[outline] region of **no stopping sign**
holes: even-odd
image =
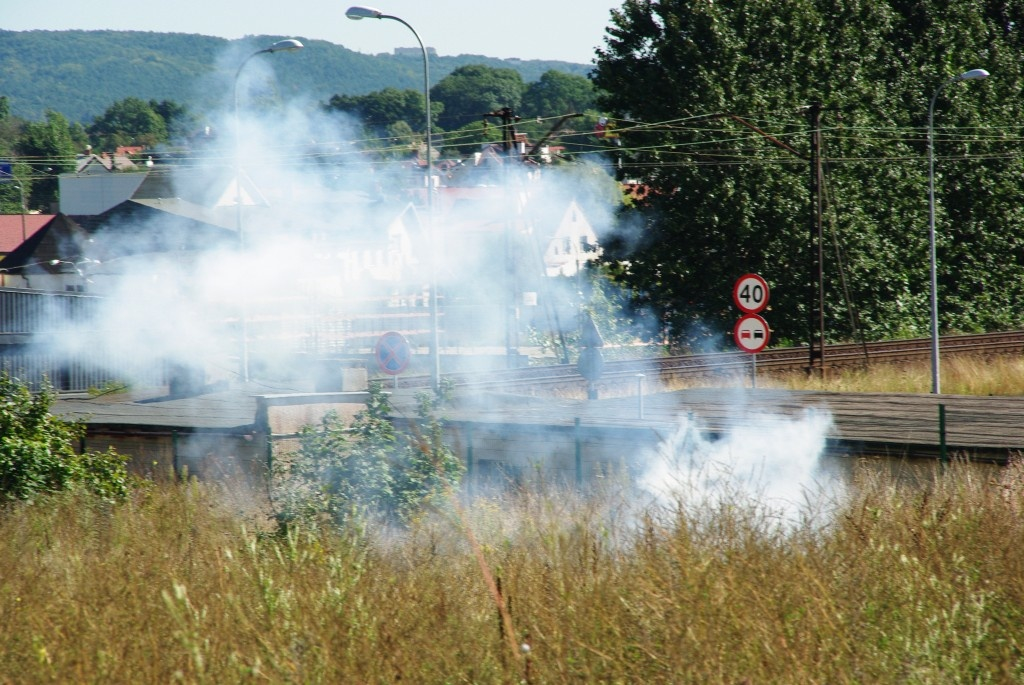
[[[383,334],[376,344],[375,356],[381,370],[386,374],[397,375],[403,372],[408,365],[412,354],[410,345],[403,335],[397,332],[388,332]]]

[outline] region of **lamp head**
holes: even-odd
[[[353,6],[346,11],[346,15],[349,19],[358,20],[365,18],[381,18],[383,14],[381,11],[373,8],[361,6]]]
[[[264,51],[270,53],[281,51],[294,51],[304,48],[303,44],[298,39],[285,39],[275,43]]]
[[[986,78],[990,75],[989,72],[983,69],[972,69],[972,70],[965,72],[959,76],[958,80],[977,80]]]

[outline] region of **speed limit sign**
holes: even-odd
[[[756,274],[746,274],[737,280],[733,289],[733,299],[738,308],[746,314],[755,314],[761,311],[767,306],[769,299],[769,290],[767,282],[760,276]]]

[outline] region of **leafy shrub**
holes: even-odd
[[[126,496],[131,486],[126,466],[127,458],[113,451],[77,453],[75,447],[82,439],[85,428],[83,424],[63,421],[51,414],[49,410],[56,396],[51,387],[34,394],[26,385],[5,372],[0,372],[0,501],[28,500],[41,493],[59,491],[81,486],[108,500],[120,499]]]
[[[323,516],[339,523],[358,521],[370,516],[380,516],[393,521],[408,521],[459,481],[463,466],[443,443],[441,423],[433,414],[440,400],[427,393],[418,396],[418,416],[407,431],[399,431],[391,419],[391,404],[380,384],[371,384],[366,408],[348,425],[334,412],[329,413],[316,425],[305,426],[300,432],[300,447],[294,458],[276,464],[274,469],[275,499],[279,509],[278,520],[285,527],[298,520],[309,520]]]

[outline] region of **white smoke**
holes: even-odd
[[[827,438],[833,426],[832,416],[824,410],[807,409],[799,416],[758,415],[745,417],[742,425],[735,425],[717,440],[707,439],[704,427],[691,416],[682,417],[674,435],[662,444],[649,469],[638,480],[639,487],[652,496],[657,506],[717,511],[723,506],[735,504],[753,507],[785,526],[812,519],[835,501],[842,485],[823,460]]]

